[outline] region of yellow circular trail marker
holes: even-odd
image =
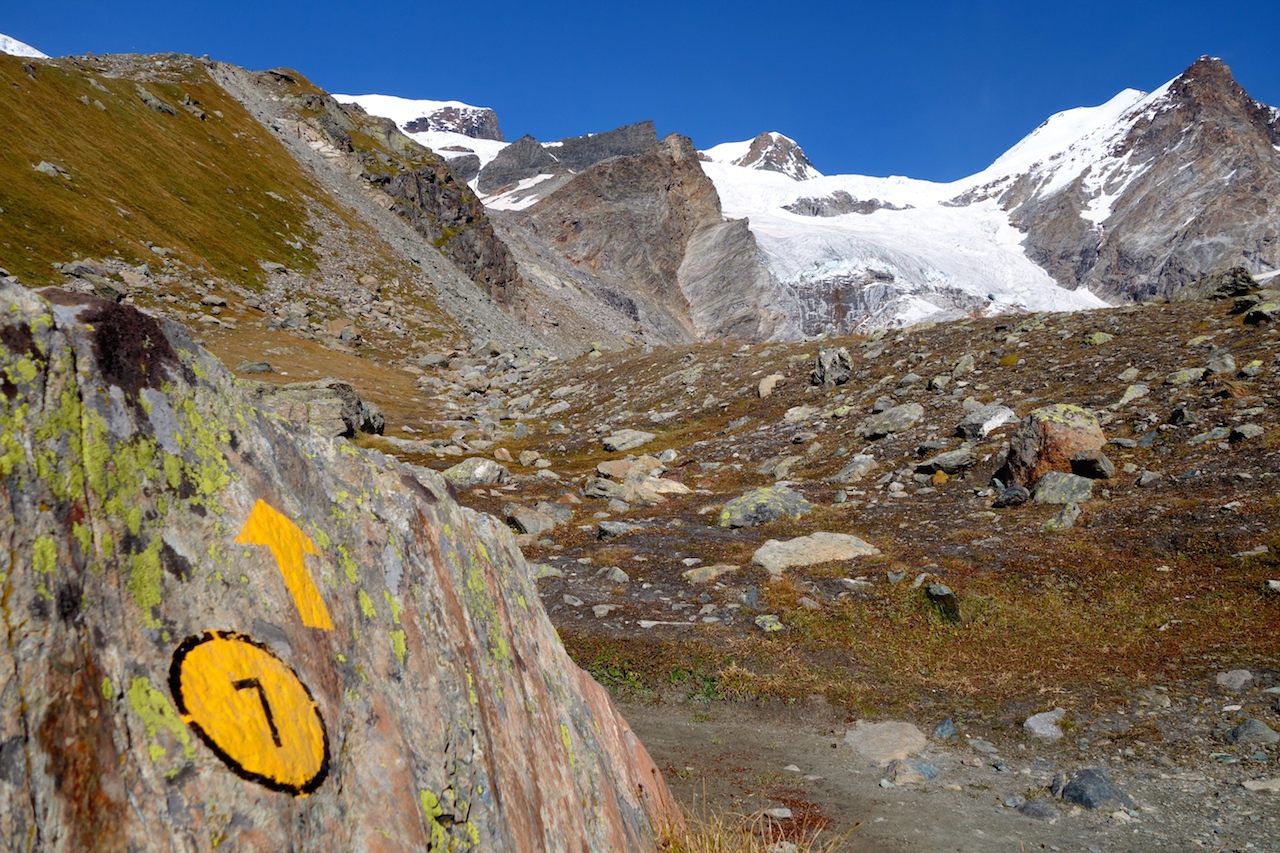
[[[181,717],[222,761],[241,777],[281,792],[303,797],[318,789],[328,774],[330,756],[325,726],[316,702],[294,671],[264,646],[243,634],[228,631],[208,631],[185,639],[173,653],[169,677],[171,692]]]

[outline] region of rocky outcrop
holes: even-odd
[[[522,300],[522,282],[516,264],[507,247],[497,236],[481,202],[444,162],[440,161],[431,166],[372,177],[372,181],[398,202],[393,210],[426,237],[501,306],[515,308]]]
[[[521,181],[541,175],[557,175],[580,172],[610,157],[639,155],[657,142],[653,122],[645,121],[606,132],[564,139],[557,142],[542,144],[531,136],[525,136],[500,151],[497,156],[480,171],[477,187],[481,193],[492,195],[510,191]]]
[[[639,155],[658,142],[653,121],[644,121],[621,127],[611,131],[564,139],[545,146],[551,155],[566,168],[573,172],[580,172],[610,157]]]
[[[522,281],[507,246],[497,236],[481,202],[444,160],[405,136],[391,120],[369,116],[357,105],[343,105],[328,94],[310,94],[294,99],[304,120],[321,132],[337,150],[350,152],[361,165],[361,177],[391,198],[391,209],[426,239],[497,303],[510,310],[517,308],[522,296]],[[362,134],[379,143],[377,151],[364,150],[364,146],[355,146],[353,134]]]
[[[405,132],[413,133],[439,131],[458,133],[472,138],[499,141],[506,141],[499,127],[497,114],[491,109],[447,104],[425,116],[414,119],[404,125]]]
[[[857,199],[845,190],[836,190],[830,196],[813,198],[803,197],[790,204],[783,207],[783,209],[799,215],[819,217],[831,217],[854,213],[866,215],[882,209],[894,211],[911,209],[911,205],[899,206],[874,198],[862,200]]]
[[[502,149],[479,173],[477,189],[487,195],[498,193],[514,188],[520,181],[542,174],[554,174],[564,170],[557,161],[533,136],[526,135]]]
[[[603,285],[635,299],[640,309],[662,315],[652,325],[681,330],[686,339],[729,337],[768,337],[776,319],[760,306],[772,282],[745,222],[723,222],[717,191],[702,170],[690,140],[673,134],[639,155],[612,158],[593,165],[513,220]]]
[[[74,850],[266,849],[543,850],[547,844],[594,851],[653,849],[652,827],[679,818],[658,772],[603,690],[567,658],[509,531],[494,519],[459,507],[442,477],[308,430],[294,433],[251,405],[225,369],[193,344],[182,328],[94,297],[0,284],[0,344],[0,564],[6,642],[0,674],[0,835],[9,849]]]
[[[1220,60],[1206,57],[1197,61],[1154,100],[1141,102],[1129,116],[1127,130],[1094,171],[1112,167],[1101,187],[1088,191],[1088,172],[1057,193],[1042,197],[1037,192],[1038,174],[1030,173],[1014,184],[1002,198],[1014,224],[1026,232],[1027,254],[1066,288],[1085,287],[1110,300],[1139,300],[1167,296],[1204,275],[1226,267],[1240,265],[1257,271],[1280,267],[1280,152],[1280,112],[1251,99]],[[1104,196],[1111,196],[1109,211],[1097,224],[1083,215]]]
[[[746,154],[732,161],[732,165],[782,173],[798,181],[821,176],[796,142],[779,133],[763,132],[753,139]]]

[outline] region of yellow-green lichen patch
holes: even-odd
[[[161,603],[161,584],[162,572],[159,555],[162,539],[158,536],[153,536],[146,549],[133,555],[131,562],[131,573],[126,586],[139,608],[143,611],[145,620],[151,624],[150,610]]]
[[[390,591],[384,590],[384,597],[390,610],[394,625],[399,625],[401,621],[402,608],[398,601],[391,595]]]
[[[448,844],[448,836],[444,826],[439,820],[443,815],[443,810],[437,796],[429,790],[423,789],[420,792],[420,801],[428,822],[431,835],[429,849],[433,851],[446,849]]]
[[[390,631],[390,636],[392,643],[393,651],[399,665],[403,668],[407,651],[407,644],[405,631],[400,629]]]
[[[93,546],[91,529],[77,521],[72,524],[72,534],[78,545],[82,555],[89,555],[92,551]]]
[[[109,676],[104,676],[100,689],[101,690],[101,694],[106,701],[113,701],[115,694],[115,687]]]
[[[570,761],[571,767],[576,769],[576,759],[573,753],[572,748],[571,733],[569,728],[565,723],[560,723],[561,739]]]
[[[363,588],[358,591],[358,598],[360,609],[364,616],[369,619],[375,619],[377,614],[370,597]]]
[[[358,567],[351,555],[348,549],[341,545],[338,545],[339,559],[347,579],[352,584],[358,583]]]
[[[148,738],[154,738],[157,732],[162,728],[169,730],[177,742],[183,746],[187,758],[194,757],[194,749],[190,742],[189,733],[166,696],[151,686],[147,677],[135,676],[132,680],[127,694],[132,708],[144,724]],[[155,760],[154,751],[151,760]]]
[[[32,548],[32,567],[37,573],[47,574],[55,570],[57,558],[57,547],[55,541],[47,536],[40,536],[34,542]]]

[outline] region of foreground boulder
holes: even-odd
[[[654,825],[679,819],[662,778],[603,690],[568,659],[540,603],[536,588],[507,528],[452,501],[441,476],[308,430],[293,434],[249,403],[228,372],[178,328],[118,304],[55,290],[40,294],[0,284],[0,566],[6,639],[0,675],[0,847],[11,849],[138,851],[186,849],[322,850],[543,850],[548,840],[579,851],[651,850]]]

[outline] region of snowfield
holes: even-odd
[[[0,53],[23,57],[36,58],[49,58],[46,54],[18,40],[4,34],[0,34]]]

